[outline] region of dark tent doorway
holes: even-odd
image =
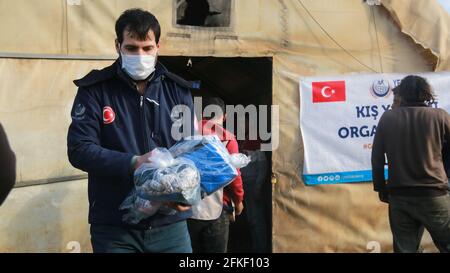
[[[229,58],[209,57],[165,56],[159,56],[159,60],[172,72],[190,81],[201,81],[201,89],[191,91],[194,97],[214,96],[222,98],[227,105],[241,105],[245,107],[251,105],[268,107],[267,128],[270,132],[271,125],[270,108],[272,104],[272,57],[251,58],[233,57]],[[231,224],[228,248],[230,253],[243,252],[272,252],[272,214],[271,185],[270,181],[271,173],[271,151],[264,152],[267,163],[264,172],[264,180],[256,192],[249,179],[243,181],[246,192],[244,198],[244,210],[241,216],[236,217],[236,221]],[[258,121],[262,117],[258,116]],[[271,142],[268,140],[262,142]],[[240,125],[236,124],[235,128]]]

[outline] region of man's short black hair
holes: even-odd
[[[211,97],[207,96],[202,98],[203,112],[208,105],[214,105],[218,106],[221,110],[223,115],[225,115],[226,111],[225,113],[226,108],[225,103],[221,98],[217,97]],[[203,116],[203,119],[209,120],[217,117],[215,116],[213,112],[211,117],[207,117]]]
[[[399,95],[401,98],[402,104],[409,103],[420,103],[424,102],[429,104],[434,102],[435,98],[434,94],[430,85],[425,78],[419,76],[413,75],[409,75],[402,80],[399,86],[395,87],[393,90],[394,94]]]
[[[116,35],[119,43],[122,43],[124,39],[123,34],[125,30],[137,36],[137,38],[141,40],[145,40],[147,36],[149,31],[152,30],[155,37],[156,43],[159,43],[161,32],[161,28],[159,23],[155,16],[149,12],[141,9],[136,8],[134,9],[129,9],[123,12],[116,22],[115,27]]]

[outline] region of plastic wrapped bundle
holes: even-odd
[[[141,166],[135,171],[134,178],[136,189],[136,195],[141,198],[149,201],[172,202],[176,202],[190,205],[194,205],[200,201],[200,176],[193,162],[183,158],[174,159],[167,149],[158,148],[153,151],[151,158],[152,162]]]
[[[247,165],[251,161],[244,154],[236,154],[230,155],[218,137],[214,135],[210,135],[208,136],[197,136],[185,138],[184,140],[179,142],[169,149],[170,151],[175,158],[179,159],[183,158],[192,161],[195,165],[200,173],[201,189],[208,195],[226,186],[230,183],[237,177],[238,173],[236,168],[241,168]]]
[[[162,202],[151,201],[141,198],[136,195],[136,191],[133,190],[121,205],[120,208],[122,210],[128,210],[128,212],[123,216],[123,220],[128,223],[133,224],[138,224],[142,220],[156,214],[162,205]]]
[[[172,215],[176,213],[176,210],[170,208],[165,204],[161,202],[156,201],[152,201],[141,198],[134,193],[130,194],[127,198],[122,204],[120,208],[122,210],[129,210],[123,217],[123,221],[130,224],[137,224],[144,219],[148,218],[158,213],[168,215]]]
[[[158,148],[153,150],[150,158],[151,162],[142,165],[134,172],[134,188],[120,206],[119,210],[127,210],[123,217],[123,221],[130,224],[137,224],[141,221],[158,213],[169,215],[176,214],[175,210],[167,206],[167,202],[172,202],[183,203],[189,205],[196,205],[201,199],[200,176],[193,162],[186,159],[174,159],[168,150],[163,148]]]
[[[179,142],[169,150],[162,148],[155,148],[151,154],[150,163],[143,164],[134,172],[134,181],[135,187],[119,208],[128,211],[123,218],[126,223],[137,224],[142,220],[158,213],[169,215],[177,212],[167,206],[167,202],[174,202],[195,205],[201,200],[201,189],[208,195],[231,183],[238,174],[237,169],[245,166],[251,161],[244,154],[236,154],[230,155],[217,136],[197,136],[187,138]]]

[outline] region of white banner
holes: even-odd
[[[392,88],[398,85],[407,74],[357,74],[332,77],[309,77],[300,79],[300,126],[304,148],[304,163],[303,176],[305,183],[309,185],[372,181],[371,168],[371,151],[373,139],[379,119],[384,112],[390,109],[393,99]],[[416,74],[426,78],[432,86],[438,100],[432,106],[444,109],[450,113],[450,71],[440,73],[426,73]]]

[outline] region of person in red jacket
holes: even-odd
[[[191,238],[192,247],[194,253],[224,253],[227,251],[230,219],[236,215],[240,215],[243,209],[244,190],[240,172],[238,169],[238,176],[228,185],[222,190],[220,190],[206,197],[197,205],[193,207],[193,216],[188,221],[188,227]],[[203,135],[217,135],[227,149],[230,154],[239,153],[238,144],[234,135],[222,127],[225,119],[225,105],[222,99],[215,97],[208,97],[203,100],[204,109],[210,105],[214,105],[218,111],[211,117],[205,117],[202,121],[200,130]]]

